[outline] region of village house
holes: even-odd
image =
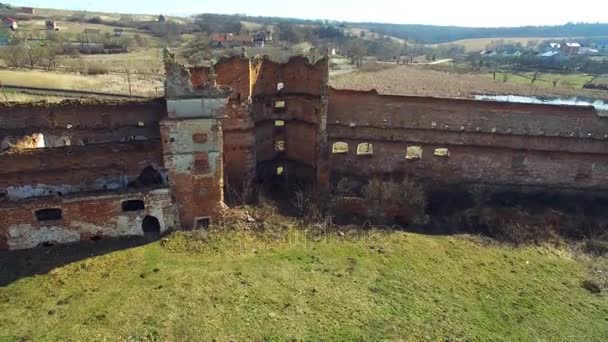
[[[573,54],[578,54],[581,47],[581,44],[577,43],[565,43],[561,45],[561,51],[566,54],[575,55]]]
[[[12,30],[15,31],[18,29],[18,21],[10,17],[3,17],[2,22],[3,20],[3,26]]]

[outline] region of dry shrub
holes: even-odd
[[[545,225],[529,225],[518,222],[506,222],[490,229],[490,235],[500,241],[511,243],[517,245],[532,244],[539,244],[556,239],[556,235],[551,226]]]
[[[428,219],[425,214],[425,210],[427,203],[426,194],[423,188],[408,177],[401,182],[385,181],[377,179],[372,179],[367,186],[364,187],[364,199],[367,207],[372,218],[391,221],[396,221],[403,223],[424,224]]]
[[[109,69],[106,65],[100,64],[93,64],[89,65],[86,71],[86,74],[91,75],[104,75],[109,73]]]
[[[600,257],[608,255],[608,241],[595,239],[591,239],[586,241],[583,247],[585,253],[598,257]]]

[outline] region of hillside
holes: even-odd
[[[575,24],[569,23],[565,25],[557,26],[535,26],[513,27],[487,28],[462,27],[450,26],[414,25],[390,24],[369,23],[349,23],[350,26],[368,29],[371,31],[392,36],[410,41],[415,41],[419,43],[430,44],[446,43],[465,39],[488,38],[493,38],[498,39],[503,38],[526,37],[546,38],[555,37],[597,37],[608,36],[608,24],[585,24],[587,23]]]
[[[305,235],[295,222],[288,221],[275,225],[266,233],[254,233],[250,230],[187,234],[178,232],[158,243],[96,257],[57,268],[45,275],[14,280],[10,272],[25,272],[29,262],[47,264],[59,253],[68,260],[75,247],[48,249],[33,257],[17,253],[12,258],[0,255],[0,283],[11,283],[0,289],[0,340],[125,340],[135,341],[262,340],[518,340],[569,340],[598,341],[608,339],[608,297],[589,293],[581,285],[590,276],[592,260],[574,255],[566,250],[536,247],[512,248],[465,236],[427,236],[397,232],[347,232],[343,234]],[[83,247],[94,254],[95,242]]]

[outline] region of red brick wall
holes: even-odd
[[[60,198],[47,198],[21,202],[0,204],[0,216],[4,219],[0,220],[0,249],[15,249],[32,248],[44,242],[63,243],[87,239],[97,236],[106,237],[143,234],[142,229],[142,220],[147,214],[156,217],[161,225],[161,231],[177,228],[175,213],[171,199],[170,193],[166,188],[142,193],[137,192],[120,194],[110,193],[86,197]],[[57,221],[38,222],[34,213],[37,209],[57,208],[62,209],[62,219]],[[123,212],[121,203],[126,200],[144,200],[145,210],[134,212]]]
[[[36,184],[40,183],[51,184],[83,184],[105,175],[121,175],[136,178],[147,165],[162,165],[161,147],[158,141],[150,142],[123,144],[110,144],[44,149],[36,149],[11,153],[0,154],[0,160],[3,166],[0,170],[0,189],[12,185]]]
[[[384,174],[408,174],[445,182],[469,182],[608,188],[608,142],[604,137],[608,132],[608,120],[599,117],[593,108],[500,103],[464,100],[387,96],[381,96],[374,92],[360,92],[331,90],[330,94],[328,116],[328,131],[330,142],[343,141],[349,143],[349,154],[331,154],[330,165],[333,175],[370,176]],[[424,150],[422,161],[407,161],[405,157],[407,146],[421,146]],[[374,156],[356,156],[357,143],[373,143]],[[448,148],[451,154],[449,158],[433,156],[435,148]]]
[[[158,139],[158,123],[166,114],[165,100],[159,99],[146,101],[107,101],[97,100],[75,101],[66,101],[56,104],[48,104],[44,103],[0,105],[0,141],[7,137],[13,137],[18,138],[25,135],[36,133],[43,133],[46,139],[50,141],[64,137],[71,140],[72,145],[113,142],[119,142],[131,137],[139,137],[149,139]]]

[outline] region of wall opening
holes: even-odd
[[[450,152],[448,148],[437,148],[436,150],[435,148],[434,155],[437,157],[447,158],[450,157]]]
[[[160,236],[161,230],[160,223],[158,219],[156,217],[152,216],[147,216],[143,219],[142,224],[142,229],[145,237],[152,238],[156,238]]]
[[[279,82],[278,84],[277,82],[277,91],[280,91],[284,89],[284,84],[283,82]]]
[[[274,112],[277,113],[284,113],[286,108],[286,102],[284,101],[275,101],[274,106]]]
[[[284,166],[278,166],[276,172],[277,175],[280,176],[284,175],[285,170]]]
[[[283,120],[275,120],[275,127],[284,127],[285,125],[285,121]]]
[[[347,143],[343,142],[337,142],[333,144],[332,149],[332,153],[335,154],[344,154],[348,153],[349,149],[349,147]]]
[[[194,227],[196,229],[206,229],[210,227],[211,223],[211,219],[208,217],[201,217],[199,218],[195,218]]]
[[[422,159],[423,154],[423,150],[421,147],[417,146],[411,146],[407,148],[406,156],[406,160],[418,160]]]
[[[35,211],[35,215],[36,219],[40,222],[61,220],[62,218],[62,210],[58,208],[51,208],[47,209],[42,209]]]
[[[362,143],[358,145],[357,150],[357,155],[363,156],[368,155],[373,155],[373,145],[370,143]]]
[[[153,186],[162,185],[163,183],[163,177],[155,168],[151,166],[147,166],[147,167],[143,169],[138,178],[133,181],[129,183],[129,187],[136,188],[141,188]]]
[[[145,209],[145,204],[143,200],[126,200],[128,201],[124,201],[121,203],[123,212],[132,212],[141,211]]]
[[[36,144],[36,148],[44,148],[46,147],[44,135],[42,133],[38,133],[35,138]]]
[[[278,152],[284,152],[285,150],[285,141],[281,140],[279,140],[275,142],[275,151]]]

